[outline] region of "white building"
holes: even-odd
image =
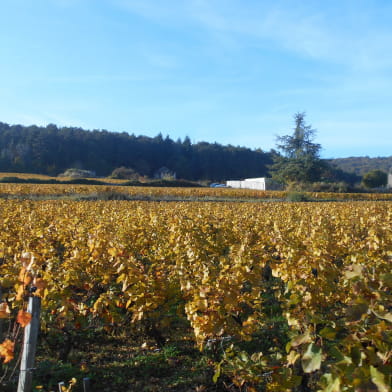
[[[392,173],[391,171],[388,175],[388,179],[387,186],[388,189],[392,189]]]
[[[261,190],[277,190],[281,189],[281,186],[269,178],[262,177],[260,178],[251,178],[240,181],[236,180],[232,180],[226,181],[227,187],[236,188],[246,189]]]

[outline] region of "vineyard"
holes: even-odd
[[[390,391],[392,368],[392,205],[390,201],[360,201],[305,203],[260,202],[256,203],[226,203],[116,201],[24,200],[0,199],[0,287],[2,296],[0,306],[0,352],[4,384],[18,360],[18,332],[28,321],[26,303],[28,296],[38,296],[42,299],[41,329],[42,345],[54,349],[60,361],[66,362],[74,345],[100,331],[109,336],[121,336],[131,340],[147,336],[160,350],[172,342],[183,341],[197,348],[211,372],[210,384],[194,385],[196,391],[316,391],[333,392]],[[1,195],[38,194],[92,193],[91,186],[0,185]],[[282,198],[283,194],[241,190],[201,189],[173,189],[177,196],[210,196],[225,193],[245,198]],[[116,192],[137,192],[130,187],[105,187]],[[162,190],[140,189],[136,191],[147,194]]]
[[[205,187],[193,188],[186,187],[182,188],[174,188],[139,186],[105,185],[80,185],[58,184],[28,184],[0,183],[0,198],[42,198],[67,198],[76,199],[88,196],[99,198],[99,195],[112,195],[125,198],[140,200],[154,200],[158,201],[165,200],[194,201],[194,200],[209,201],[264,201],[268,200],[277,201],[281,201],[286,199],[290,192],[286,191],[266,191],[246,189],[216,188],[207,188]],[[340,193],[318,192],[304,192],[304,196],[310,200],[319,201],[392,201],[392,193]]]

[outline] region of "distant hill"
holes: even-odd
[[[388,157],[381,157],[371,158],[366,156],[364,157],[355,157],[341,158],[328,160],[331,164],[335,165],[342,170],[349,173],[354,173],[360,176],[362,176],[370,171],[375,170],[381,170],[387,173],[392,169],[392,156]]]

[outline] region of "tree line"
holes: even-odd
[[[254,177],[272,177],[283,184],[298,183],[309,184],[319,182],[324,184],[341,183],[352,185],[361,181],[363,172],[351,172],[342,164],[344,160],[325,160],[320,158],[321,145],[314,142],[315,130],[305,122],[305,113],[295,113],[294,118],[295,127],[292,134],[283,136],[277,138],[277,150],[265,151],[258,149],[204,142],[192,143],[189,137],[174,141],[169,136],[163,137],[162,133],[154,137],[101,130],[86,130],[75,127],[58,127],[52,123],[45,127],[33,125],[29,126],[7,124],[0,122],[0,172],[38,173],[56,176],[71,168],[94,171],[98,176],[106,177],[118,169],[129,170],[137,175],[151,178],[163,168],[169,172],[174,173],[178,179],[197,181],[207,180],[212,181],[221,181]],[[383,158],[384,164],[389,164],[388,158]]]
[[[131,168],[141,176],[152,177],[160,168],[165,167],[176,173],[177,178],[192,180],[201,180],[222,181],[228,179],[240,179],[246,177],[262,177],[268,175],[268,167],[273,163],[274,151],[266,152],[259,149],[253,150],[245,147],[225,146],[218,143],[210,143],[204,142],[192,143],[189,137],[175,141],[168,136],[164,137],[160,133],[156,137],[138,136],[132,134],[94,130],[90,131],[74,127],[58,127],[52,123],[45,127],[35,126],[10,125],[0,122],[0,171],[7,172],[39,173],[56,176],[70,168],[77,168],[95,171],[98,176],[109,176],[116,168],[123,167]]]

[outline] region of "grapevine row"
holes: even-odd
[[[227,350],[216,365],[216,379],[222,374],[228,374],[237,385],[262,385],[268,391],[292,390],[306,384],[321,391],[389,390],[391,381],[392,324],[392,211],[390,202],[304,203],[186,203],[31,201],[0,201],[0,235],[1,285],[4,303],[15,312],[19,309],[29,287],[35,286],[35,294],[42,297],[42,332],[79,330],[101,326],[110,331],[130,325],[143,327],[153,331],[158,343],[164,344],[168,331],[185,335],[190,327],[196,344],[203,350],[217,342],[228,341]],[[244,342],[254,343],[269,327],[275,333],[263,350],[245,349]]]

